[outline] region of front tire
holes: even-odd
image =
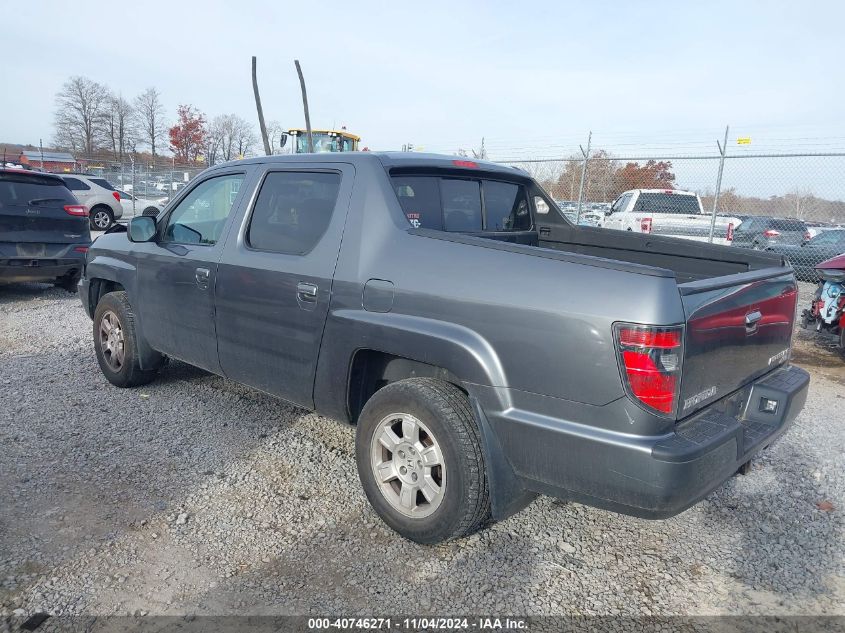
[[[125,388],[148,384],[156,377],[158,369],[146,370],[140,368],[137,339],[132,309],[125,291],[107,293],[99,301],[94,314],[93,325],[94,346],[99,366],[107,380],[115,386]]]
[[[490,521],[489,489],[478,428],[467,396],[454,385],[430,378],[412,378],[389,384],[372,396],[361,413],[356,430],[356,457],[358,473],[369,502],[383,521],[402,536],[418,543],[431,544],[470,535]]]

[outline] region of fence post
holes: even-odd
[[[709,243],[713,243],[717,210],[726,153],[727,143],[729,131],[729,126],[726,127],[723,145],[720,145],[717,139],[717,145],[720,151],[720,159],[716,187],[714,196],[709,235]]]
[[[576,216],[576,224],[580,223],[580,218],[582,207],[584,192],[584,187],[588,164],[592,133],[590,130],[588,137],[586,153],[583,147],[579,145],[580,148],[584,157],[584,163],[583,165],[579,188],[579,195]]]
[[[136,199],[137,195],[136,180],[135,157],[132,154],[130,157],[131,163],[132,190],[131,194],[132,196],[132,202],[133,218],[136,214]]]

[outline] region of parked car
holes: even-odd
[[[764,250],[778,244],[799,246],[811,237],[805,223],[800,220],[788,218],[779,218],[767,216],[753,216],[741,223],[735,230],[733,244],[735,246]]]
[[[705,212],[698,195],[693,192],[677,190],[637,189],[622,193],[612,205],[601,225],[604,228],[657,235],[676,237],[703,242],[709,241],[712,218],[711,213]],[[730,245],[733,239],[734,230],[740,225],[740,219],[733,217],[719,215],[716,219],[713,235],[713,244]]]
[[[703,498],[786,431],[804,404],[810,375],[788,363],[798,289],[790,266],[773,254],[570,224],[535,180],[522,171],[493,163],[414,153],[354,152],[253,158],[212,167],[192,181],[158,218],[136,217],[95,240],[90,252],[79,298],[94,321],[94,350],[105,377],[117,387],[132,387],[150,382],[169,356],[355,425],[358,474],[371,505],[388,525],[407,538],[427,544],[465,535],[521,509],[539,492],[640,517],[672,517]]]
[[[135,215],[141,215],[156,216],[164,207],[156,201],[136,196],[122,190],[117,190],[123,210],[124,217],[132,217]]]
[[[61,178],[53,175],[18,169],[0,169],[0,282],[8,283],[27,281],[52,282],[73,292],[84,268],[85,256],[91,242],[88,221],[88,210],[76,200]]]
[[[115,221],[123,216],[123,208],[120,201],[120,196],[112,185],[102,177],[77,174],[63,174],[59,175],[77,199],[88,208],[90,216],[90,226],[92,230],[104,231],[114,224]]]
[[[816,270],[816,266],[824,261],[845,253],[845,229],[832,229],[824,231],[800,246],[786,244],[769,246],[768,250],[784,255],[792,265],[799,280],[814,282],[818,281],[819,277]]]

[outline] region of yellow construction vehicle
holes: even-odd
[[[360,138],[359,136],[347,132],[344,127],[340,130],[324,130],[316,129],[312,130],[313,153],[358,151]],[[292,153],[309,153],[307,131],[303,129],[289,129],[287,134],[292,140]],[[283,146],[287,143],[285,139]]]

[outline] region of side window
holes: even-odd
[[[233,191],[237,192],[244,178],[244,174],[231,174],[211,178],[200,183],[182,200],[170,215],[162,238],[162,242],[201,244],[211,245],[217,243],[234,202]]]
[[[482,230],[482,223],[480,185],[479,181],[443,178],[441,182],[441,194],[443,209],[444,227],[445,231],[465,231],[469,232]]]
[[[486,217],[486,231],[528,230],[531,228],[531,219],[525,190],[521,185],[505,182],[484,180],[483,185],[484,206]]]
[[[327,229],[337,200],[341,178],[340,173],[270,172],[265,178],[255,204],[246,237],[248,245],[252,248],[286,254],[302,255],[310,251],[318,242]]]
[[[632,194],[624,194],[617,199],[614,203],[611,208],[611,214],[618,213],[624,210],[627,206]]]
[[[76,178],[65,177],[64,180],[68,188],[72,191],[77,191],[90,190],[90,187],[86,183]]]
[[[415,228],[421,228],[439,230],[443,229],[438,178],[421,176],[404,176],[398,175],[392,177],[392,184],[407,220]]]

